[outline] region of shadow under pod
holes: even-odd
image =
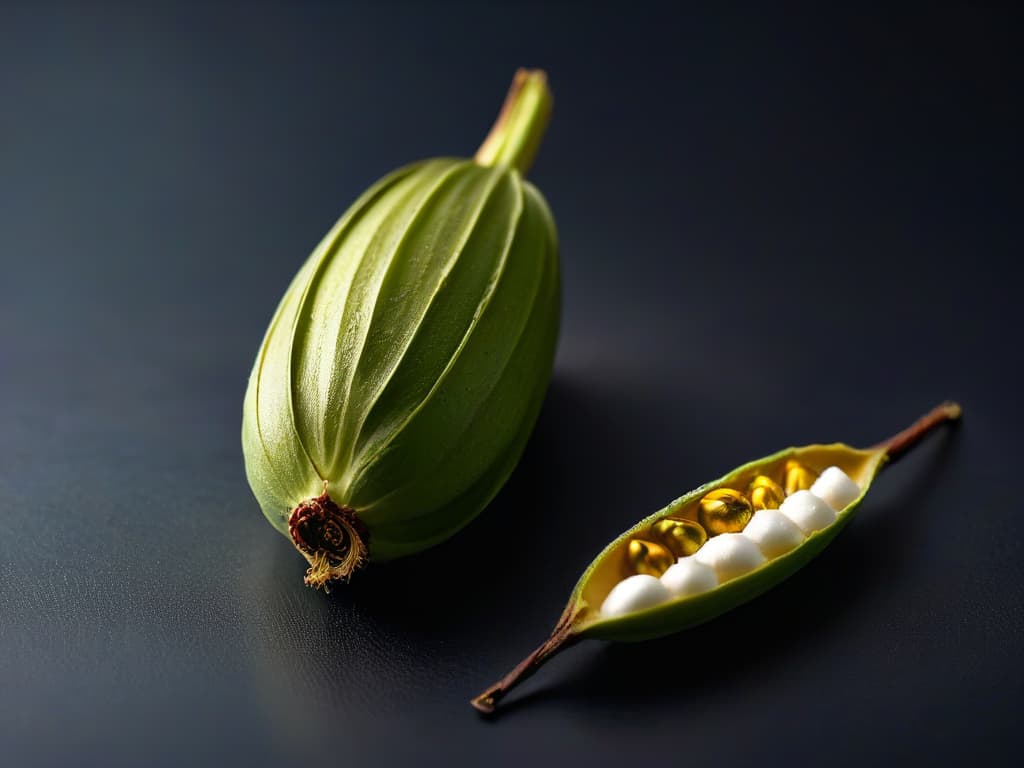
[[[332,598],[354,603],[382,623],[408,634],[411,642],[425,633],[450,638],[485,623],[493,623],[503,611],[500,606],[520,606],[530,593],[556,582],[567,596],[580,564],[571,563],[564,579],[552,574],[551,567],[565,567],[562,542],[578,540],[579,515],[570,508],[578,504],[581,490],[593,482],[593,475],[604,476],[613,471],[613,457],[597,448],[611,440],[600,400],[563,375],[554,377],[534,431],[511,478],[483,512],[449,540],[426,551],[387,563],[376,563],[354,576],[350,584],[332,590]]]

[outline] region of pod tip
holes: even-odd
[[[470,704],[480,713],[484,715],[490,715],[494,713],[495,709],[495,702],[493,697],[486,693],[471,699]]]
[[[495,123],[473,158],[477,164],[489,167],[503,166],[514,167],[523,175],[528,171],[536,154],[549,119],[552,105],[552,99],[545,70],[520,67],[515,72],[512,83]]]
[[[959,403],[952,401],[946,401],[942,407],[948,420],[955,420],[962,417],[962,408]]]

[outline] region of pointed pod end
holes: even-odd
[[[519,67],[515,72],[510,90],[510,94],[515,94],[530,82],[542,87],[546,87],[547,83],[547,75],[545,71],[541,69],[533,69],[525,67]]]
[[[550,637],[503,678],[470,701],[471,705],[483,715],[492,715],[495,711],[497,704],[509,691],[531,675],[551,657],[580,640],[582,636],[574,631],[574,622],[582,610],[582,606],[570,604],[563,613]]]
[[[496,702],[490,691],[488,691],[470,700],[471,705],[481,714],[487,716],[493,715],[496,707]]]

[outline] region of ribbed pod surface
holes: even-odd
[[[244,406],[243,441],[248,479],[268,520],[284,533],[295,505],[326,490],[332,500],[353,510],[368,530],[371,559],[386,559],[417,551],[448,537],[473,517],[500,488],[517,461],[536,419],[551,371],[558,327],[559,283],[555,226],[542,196],[511,167],[485,167],[468,160],[436,159],[405,167],[378,182],[349,209],[309,257],[279,305],[252,370]]]

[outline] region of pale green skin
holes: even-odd
[[[243,410],[242,441],[248,480],[265,516],[277,530],[287,535],[289,514],[301,502],[327,492],[336,503],[353,509],[368,530],[370,560],[385,560],[417,552],[445,540],[476,516],[500,489],[516,465],[535,422],[550,378],[558,332],[560,294],[556,227],[542,195],[512,167],[484,167],[469,160],[444,158],[424,161],[395,171],[365,192],[328,233],[296,275],[272,319],[250,377]]]
[[[717,480],[702,486],[675,500],[625,532],[606,547],[584,572],[573,591],[565,615],[572,616],[572,634],[593,638],[620,641],[637,641],[668,635],[707,621],[757,596],[790,576],[819,554],[850,521],[875,476],[887,459],[885,449],[858,450],[842,444],[832,444],[791,448],[744,465]],[[698,595],[672,599],[650,608],[615,617],[600,617],[600,601],[608,591],[594,579],[604,569],[611,569],[609,563],[626,541],[646,530],[652,524],[685,508],[713,489],[723,487],[738,487],[737,480],[765,467],[781,463],[790,458],[815,463],[822,467],[838,463],[861,487],[861,495],[845,508],[829,526],[810,535],[798,546],[789,552],[769,560],[750,572]]]

